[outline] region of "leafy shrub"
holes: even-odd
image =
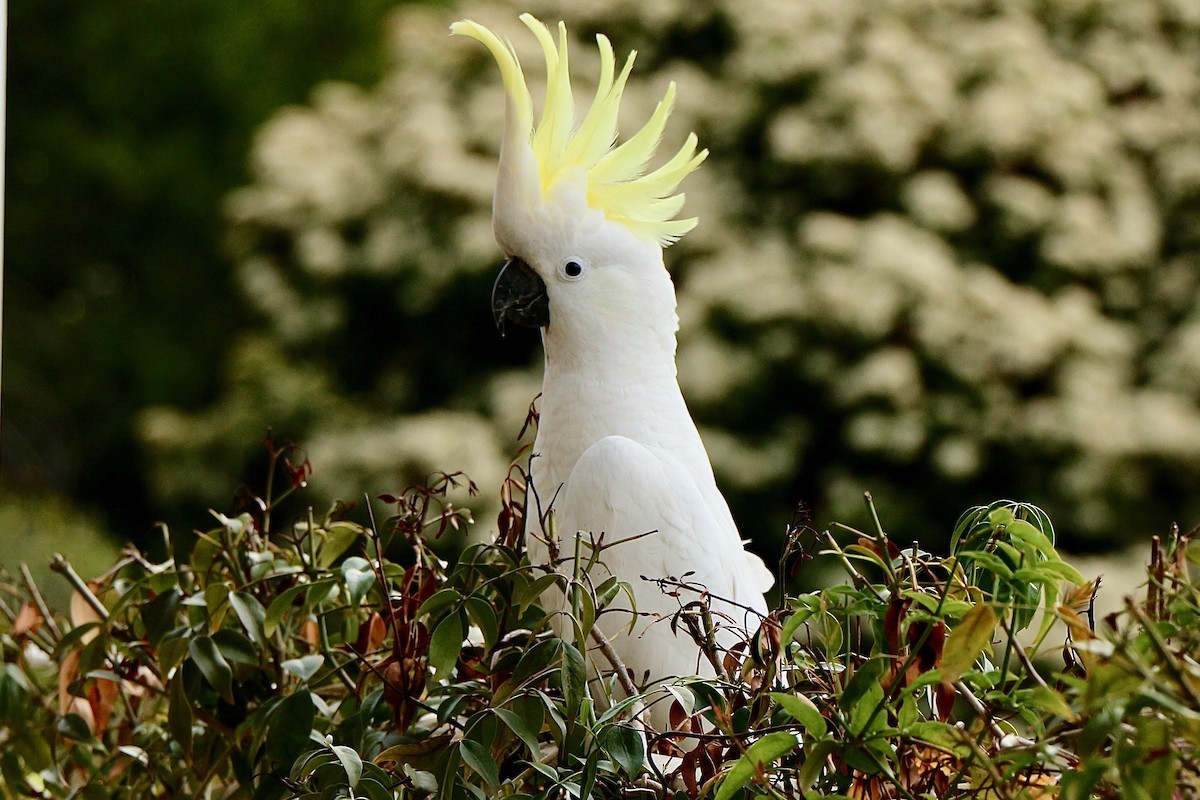
[[[748,640],[724,653],[705,647],[719,668],[717,680],[679,679],[669,687],[673,732],[648,731],[636,718],[642,704],[661,696],[623,696],[636,676],[615,677],[593,623],[620,588],[530,565],[520,543],[526,515],[523,473],[515,466],[505,484],[496,541],[472,544],[449,566],[430,547],[463,517],[446,496],[461,476],[437,475],[429,485],[382,498],[393,514],[377,524],[369,510],[337,505],[321,516],[300,504],[309,472],[287,449],[271,451],[271,465],[284,487],[246,498],[248,511],[218,519],[184,558],[167,532],[163,561],[129,547],[106,575],[86,583],[61,559],[55,567],[75,589],[69,617],[50,613],[35,586],[3,582],[0,765],[6,796],[73,797],[439,798],[637,796],[651,797],[1062,798],[1188,797],[1199,791],[1200,589],[1187,572],[1197,544],[1176,530],[1154,548],[1145,595],[1106,621],[1089,618],[1095,588],[1058,557],[1046,514],[1023,503],[999,502],[962,515],[946,558],[891,540],[877,520],[867,533],[844,527],[818,532],[801,520],[789,528],[781,571],[799,569],[819,552],[841,564],[847,583],[784,599]],[[572,598],[565,638],[556,637],[538,597],[553,583]],[[703,603],[686,603],[676,622],[703,635],[708,623]],[[1056,622],[1066,623],[1066,642],[1052,645]]]

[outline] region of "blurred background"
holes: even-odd
[[[742,531],[770,561],[799,503],[821,528],[836,520],[865,527],[862,491],[871,490],[886,527],[898,538],[941,548],[964,509],[1006,496],[1044,506],[1068,550],[1103,554],[1200,521],[1200,5],[1196,0],[619,0],[598,4],[500,0],[443,5],[350,0],[240,4],[209,0],[11,4],[0,548],[5,566],[64,548],[84,573],[104,567],[122,540],[149,541],[159,519],[181,530],[208,525],[207,508],[232,509],[238,485],[263,486],[264,433],[299,443],[313,463],[314,504],[395,490],[435,469],[465,471],[479,484],[474,535],[487,535],[526,409],[541,385],[536,336],[497,337],[487,301],[500,256],[490,234],[490,204],[503,104],[498,72],[481,46],[447,36],[448,23],[467,15],[510,35],[540,98],[541,54],[515,17],[521,10],[568,22],[578,96],[590,96],[597,31],[639,54],[624,111],[625,131],[646,118],[670,80],[680,87],[667,144],[695,129],[711,158],[683,187],[700,226],[665,254],[679,292],[681,382]]]

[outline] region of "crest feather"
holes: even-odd
[[[545,102],[536,128],[532,123],[532,101],[513,47],[486,28],[467,19],[453,24],[450,32],[475,39],[485,45],[498,63],[513,115],[505,137],[516,136],[530,147],[537,164],[543,199],[565,175],[582,172],[587,182],[587,203],[640,237],[667,246],[696,226],[696,219],[673,219],[683,206],[684,194],[672,194],[683,179],[705,160],[708,150],[697,151],[697,137],[692,132],[677,153],[661,166],[646,174],[646,165],[656,152],[674,103],[676,87],[672,81],[645,126],[620,145],[616,145],[620,103],[637,53],[631,51],[618,75],[612,43],[603,34],[596,36],[600,59],[600,75],[594,98],[577,127],[568,63],[566,26],[559,22],[557,44],[549,28],[530,14],[521,14],[520,21],[533,33],[543,52],[547,76]]]

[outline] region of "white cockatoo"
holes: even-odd
[[[542,502],[552,504],[566,572],[571,571],[576,532],[604,545],[590,578],[597,585],[610,573],[631,585],[638,617],[617,613],[602,615],[600,626],[637,680],[663,681],[682,676],[713,673],[684,627],[674,634],[669,618],[701,593],[686,588],[669,597],[653,579],[675,578],[704,589],[715,618],[732,629],[754,630],[766,609],[764,594],[774,580],[762,560],[745,549],[678,385],[675,360],[677,323],[675,289],[663,262],[663,249],[695,226],[696,219],[675,219],[685,198],[673,191],[707,157],[692,133],[674,156],[650,172],[645,169],[659,142],[676,93],[673,83],[643,128],[617,146],[618,109],[635,54],[631,53],[618,74],[610,40],[597,35],[601,69],[593,101],[577,119],[568,69],[566,29],[560,22],[556,37],[528,13],[519,18],[541,44],[547,73],[546,95],[538,123],[520,64],[512,45],[478,23],[460,20],[450,30],[482,42],[498,63],[506,92],[506,108],[493,210],[494,236],[508,260],[494,285],[493,306],[497,323],[540,327],[545,355],[544,383],[530,478]],[[530,538],[531,553],[544,558],[546,551],[540,528]]]

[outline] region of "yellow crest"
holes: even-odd
[[[543,199],[563,176],[580,170],[586,178],[587,204],[637,235],[666,247],[694,227],[697,219],[673,219],[684,205],[684,194],[672,194],[682,180],[699,166],[707,156],[707,150],[696,151],[697,137],[692,132],[674,157],[648,174],[645,167],[658,146],[675,97],[675,83],[671,83],[649,120],[636,134],[617,146],[617,120],[621,98],[637,52],[631,52],[618,76],[612,46],[605,35],[596,35],[601,61],[601,75],[592,103],[577,126],[568,66],[566,27],[559,22],[557,46],[548,28],[530,14],[522,14],[520,19],[537,38],[544,54],[547,73],[546,97],[540,120],[534,127],[531,97],[513,46],[485,27],[466,19],[453,24],[450,32],[472,38],[485,45],[499,65],[509,101],[509,129],[505,135],[519,137],[531,147],[537,165]]]

